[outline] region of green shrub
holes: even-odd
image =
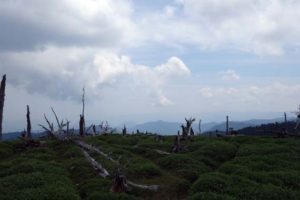
[[[282,200],[297,199],[297,198],[294,194],[287,190],[280,187],[275,186],[271,184],[267,184],[269,185],[262,185],[258,187],[250,194],[249,195],[249,199],[256,199],[273,200]]]
[[[237,147],[234,145],[227,142],[221,141],[213,141],[204,146],[199,150],[197,152],[193,152],[208,157],[219,163],[232,159],[235,155],[237,150]]]
[[[137,198],[131,195],[130,196],[125,194],[115,194],[107,192],[108,193],[99,192],[95,192],[93,193],[86,199],[91,200],[137,200]]]
[[[86,198],[93,194],[95,191],[103,193],[109,191],[112,184],[110,180],[103,179],[100,177],[96,177],[94,178],[88,179],[81,183],[80,184],[78,187],[79,189],[80,195],[82,198]]]
[[[11,196],[12,199],[72,199],[80,199],[73,187],[71,180],[66,177],[61,175],[43,173],[37,172],[39,173],[19,174],[4,177],[0,179],[0,199],[5,199],[7,196]]]
[[[191,193],[194,194],[200,192],[210,192],[223,193],[226,191],[227,183],[227,179],[229,178],[227,175],[219,173],[207,173],[209,174],[204,174],[200,176],[196,182],[192,185],[191,189]]]
[[[0,166],[1,171],[0,172],[0,177],[1,177],[14,174],[25,173],[41,172],[42,173],[51,173],[59,175],[62,175],[67,174],[67,171],[60,165],[54,161],[48,162],[41,161],[33,159],[26,159],[28,160],[21,159],[17,159],[13,161],[15,162],[9,162],[3,164],[8,168],[5,169],[1,167],[2,165],[3,167],[2,163]]]
[[[139,177],[143,177],[148,178],[156,176],[161,176],[162,174],[162,173],[158,167],[151,163],[137,163],[130,165],[128,170],[127,170],[130,176]]]
[[[232,197],[227,195],[222,194],[218,194],[211,192],[200,192],[202,193],[197,193],[192,196],[189,197],[188,200],[233,200],[236,199]]]

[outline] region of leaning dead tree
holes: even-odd
[[[85,120],[84,116],[85,106],[85,88],[83,88],[82,103],[82,114],[80,115],[79,126],[79,133],[82,138],[85,134]]]
[[[30,109],[28,104],[27,107],[27,112],[26,117],[27,121],[27,125],[26,138],[31,138],[31,126],[30,113]]]
[[[2,140],[2,130],[3,114],[4,102],[5,98],[5,94],[6,80],[6,75],[3,75],[0,87],[0,140]]]

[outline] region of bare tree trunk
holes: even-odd
[[[122,130],[122,135],[125,136],[126,136],[127,132],[127,130],[125,125],[124,123],[124,128]]]
[[[2,130],[3,114],[4,103],[5,97],[5,93],[6,79],[6,75],[4,75],[1,82],[0,89],[0,140],[2,140]]]
[[[79,127],[80,131],[79,129],[80,136],[82,136],[83,138],[84,134],[84,116],[82,115],[80,115]]]
[[[286,112],[284,112],[285,124],[285,131],[287,134],[287,116]]]
[[[230,117],[226,116],[226,135],[230,134],[229,133],[229,118]]]
[[[85,89],[83,88],[82,103],[83,106],[82,110],[82,114],[80,116],[79,127],[80,131],[79,132],[81,137],[82,135],[82,138],[85,134],[85,121],[84,117],[85,105]]]
[[[27,131],[26,136],[27,138],[31,138],[31,127],[30,112],[29,105],[27,105],[27,112],[26,116],[27,120]]]

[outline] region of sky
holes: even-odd
[[[116,0],[54,0],[50,1],[30,0],[0,0],[0,75],[7,74],[7,83],[3,125],[4,131],[22,130],[26,125],[26,105],[30,106],[32,123],[35,130],[39,129],[38,124],[45,124],[43,117],[44,113],[52,120],[51,106],[55,109],[60,119],[68,119],[76,128],[81,111],[81,102],[82,88],[85,87],[86,105],[85,119],[90,123],[99,123],[106,120],[113,125],[128,123],[139,123],[156,120],[183,121],[184,117],[192,116],[205,122],[214,121],[222,121],[228,114],[232,120],[243,120],[257,118],[270,118],[281,117],[282,113],[287,111],[289,115],[298,108],[300,97],[300,28],[299,24],[300,14],[300,1],[296,0]]]

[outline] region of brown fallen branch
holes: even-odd
[[[115,164],[119,165],[119,162],[116,160],[115,160],[107,154],[103,152],[97,148],[91,145],[79,140],[75,140],[75,143],[81,147],[87,150],[96,152],[97,153],[102,156],[103,156]]]
[[[109,177],[109,174],[107,170],[99,163],[93,158],[83,149],[81,149],[85,157],[89,163],[93,166],[94,170],[98,172],[98,173],[101,177],[106,178],[108,175]]]

